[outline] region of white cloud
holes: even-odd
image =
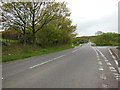
[[[70,16],[71,20],[72,18],[73,24],[77,24],[78,28],[77,26],[77,30],[76,32],[80,35],[78,36],[90,35],[94,35],[95,32],[99,30],[103,31],[104,32],[118,32],[118,27],[117,29],[118,25],[117,26],[118,22],[118,17],[117,19],[118,15],[117,16],[118,12],[118,1],[120,0],[55,0],[58,1],[66,1],[68,4],[68,8],[70,8],[71,14],[71,18]]]

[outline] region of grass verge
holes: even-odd
[[[34,56],[46,54],[59,51],[68,49],[73,48],[71,45],[63,45],[52,47],[43,48],[37,47],[33,47],[29,45],[23,46],[19,45],[15,46],[17,45],[13,45],[9,47],[3,46],[2,52],[3,50],[2,62],[6,62],[15,60],[20,59],[22,59]]]
[[[118,49],[119,50],[120,50],[120,46],[116,48]]]

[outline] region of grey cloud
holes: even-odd
[[[79,23],[77,19],[77,22],[76,22],[77,24],[77,28],[76,32],[80,35],[78,36],[82,36],[85,35],[83,36],[90,35],[94,35],[95,32],[100,30],[104,32],[118,32],[118,23],[117,12],[115,12],[113,13],[108,15],[100,18],[99,19],[89,20],[91,19],[86,20],[85,18],[85,22],[83,18],[83,20],[81,19],[83,21],[79,21]],[[76,21],[73,22],[74,24],[75,22]]]

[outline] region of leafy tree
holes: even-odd
[[[118,45],[119,44],[119,40],[120,34],[114,33],[103,33],[105,34],[99,35],[97,36],[92,38],[92,41],[98,45]]]
[[[74,37],[73,44],[75,45],[79,45],[84,43],[88,43],[89,39],[89,37],[76,37],[75,39]]]
[[[56,27],[53,25],[47,25],[47,26],[42,29],[42,30],[37,33],[37,43],[41,46],[45,46],[43,47],[47,46],[50,46],[57,45],[59,41],[60,35],[60,30]]]
[[[8,43],[10,43],[10,40],[18,40],[19,36],[19,33],[15,31],[11,30],[6,30],[2,32],[2,38],[7,40],[5,41]]]
[[[105,32],[99,31],[98,31],[94,34],[97,35],[101,35]]]
[[[60,3],[62,2],[58,2],[52,1],[54,2],[15,2],[7,3],[3,3],[1,8],[2,10],[2,14],[3,20],[2,18],[3,27],[8,28],[12,27],[17,30],[21,30],[23,37],[23,39],[26,35],[27,30],[31,30],[30,31],[32,34],[32,43],[35,44],[36,37],[36,33],[41,30],[42,30],[43,27],[48,24],[52,21],[58,19],[62,17],[65,17],[70,16],[70,12],[69,11],[66,7],[66,3],[64,2]],[[26,43],[26,40],[24,40],[24,43]]]

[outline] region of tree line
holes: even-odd
[[[74,33],[76,29],[76,25],[72,25],[72,22],[69,17],[70,17],[70,12],[66,5],[68,5],[64,2],[57,2],[54,1],[50,2],[18,2],[2,3],[1,8],[2,14],[2,18],[1,22],[3,27],[1,27],[5,30],[3,33],[3,38],[10,39],[15,39],[19,40],[19,42],[25,45],[26,44],[38,45],[43,46],[51,46],[63,44],[68,44],[72,43],[72,41],[76,34]]]
[[[95,34],[95,36],[90,36],[78,37],[74,38],[73,43],[75,45],[79,45],[84,43],[88,43],[90,40],[93,44],[94,43],[98,46],[120,46],[120,41],[119,37],[120,39],[120,34],[116,33],[112,33],[112,32],[105,33],[101,31],[97,31]]]
[[[109,32],[107,33],[102,32],[98,31],[100,32],[96,32],[96,36],[94,36],[90,37],[90,40],[95,43],[95,44],[99,46],[104,46],[109,45],[112,46],[110,45],[115,46],[119,46],[120,45],[120,41],[119,37],[120,39],[120,34],[116,33]]]

